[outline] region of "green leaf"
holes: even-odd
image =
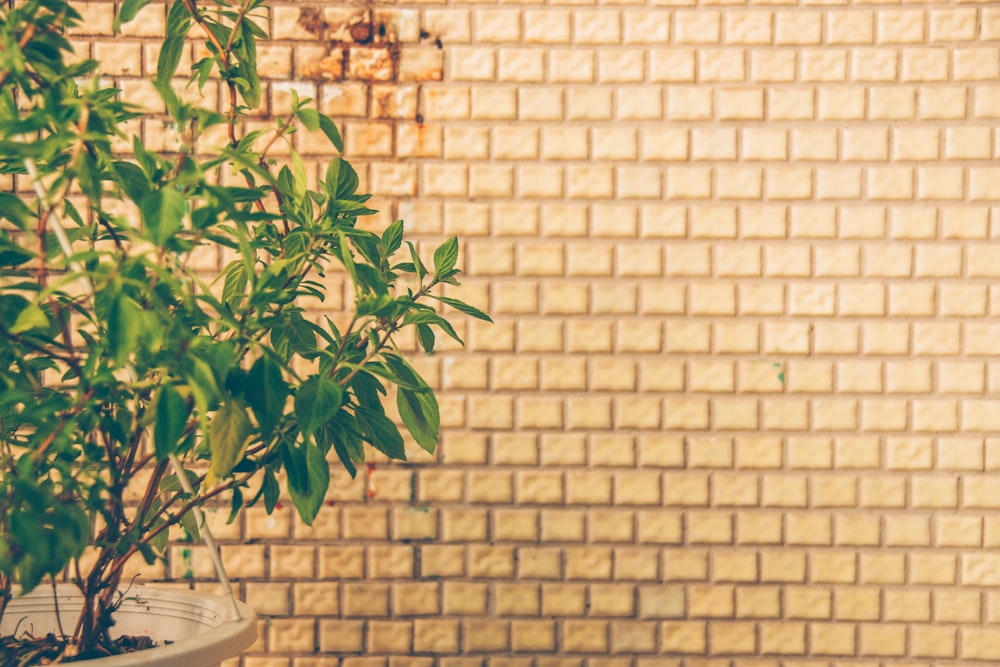
[[[246,394],[246,398],[257,419],[261,431],[265,438],[274,431],[284,413],[285,404],[289,391],[288,385],[283,378],[280,366],[268,356],[263,356],[254,363],[249,372]]]
[[[176,389],[170,383],[162,386],[155,403],[155,422],[153,432],[154,449],[158,459],[163,460],[176,451],[177,445],[183,436],[191,410],[187,403]]]
[[[248,283],[248,272],[245,264],[240,260],[235,260],[225,269],[225,278],[223,290],[223,302],[235,310],[238,308],[240,303],[246,295],[246,290]]]
[[[85,224],[82,217],[76,207],[73,203],[72,200],[67,198],[63,202],[64,213],[68,218],[72,220],[78,225],[82,227]]]
[[[311,526],[323,502],[329,485],[329,466],[322,451],[312,442],[307,441],[301,447],[290,445],[285,448],[285,465],[287,474],[289,494],[304,523]]]
[[[244,17],[244,26],[251,30],[252,34],[259,39],[266,40],[270,38],[267,32],[247,17]],[[255,8],[263,5],[263,1],[259,0],[251,5],[251,12]]]
[[[127,23],[133,20],[141,9],[148,4],[152,0],[124,0],[121,4],[120,9],[113,22],[113,33],[118,35],[122,24]]]
[[[458,244],[457,237],[451,237],[435,250],[433,258],[434,259],[435,275],[439,277],[451,270],[455,267],[458,257]]]
[[[16,578],[19,582],[23,592],[29,592],[36,588],[47,573],[42,568],[37,558],[33,556],[33,551],[30,546],[26,547],[22,546],[23,549],[28,552],[22,559],[18,566],[18,573]],[[19,535],[14,534],[15,539],[19,539]]]
[[[253,109],[259,107],[261,96],[261,86],[257,68],[257,57],[256,38],[248,19],[244,18],[239,25],[241,36],[238,46],[234,51],[240,61],[242,72],[245,77],[245,84],[239,87],[247,106]]]
[[[183,0],[175,0],[168,13],[167,24],[157,63],[156,81],[162,83],[168,83],[174,76],[183,54],[186,43],[186,37],[191,25],[192,20]]]
[[[134,301],[120,293],[112,302],[108,313],[107,334],[110,350],[118,366],[124,366],[125,361],[136,346],[140,335],[142,310]]]
[[[0,291],[0,323],[9,328],[9,322],[15,322],[20,313],[32,304],[28,299],[18,294],[5,294]]]
[[[10,193],[0,192],[0,219],[6,219],[13,223],[16,227],[23,231],[29,228],[35,215],[34,211],[29,207],[19,198]]]
[[[5,241],[7,240],[0,237],[0,267],[5,266],[9,267],[21,265],[31,260],[35,257],[35,253],[20,247],[13,243]]]
[[[437,276],[437,280],[442,283],[457,286],[461,284],[455,277],[457,275],[462,272],[457,269],[453,269],[439,276]]]
[[[166,549],[169,539],[169,529],[160,532],[152,538],[151,538],[149,543],[157,552],[162,554]],[[163,522],[162,520],[155,522],[152,527],[154,529],[158,528]]]
[[[451,324],[447,320],[433,312],[428,310],[418,310],[407,314],[401,323],[405,326],[417,324],[432,324],[437,326],[443,330],[449,337],[464,345],[464,343]]]
[[[380,411],[362,406],[356,406],[355,411],[356,420],[366,440],[376,449],[392,459],[401,460],[406,460],[404,443],[397,426]]]
[[[339,418],[333,423],[334,429],[334,436],[333,440],[334,448],[342,465],[352,478],[356,478],[357,472],[356,464],[365,461],[365,453],[364,444],[360,434],[357,430],[354,417],[346,411],[338,412]]]
[[[417,382],[413,380],[413,374],[408,371],[405,375],[401,376],[394,367],[384,363],[374,361],[370,361],[359,368],[362,372],[357,375],[367,374],[387,380],[389,383],[405,387],[412,390],[422,390],[426,385],[417,378]],[[358,401],[364,404],[364,401]]]
[[[361,230],[353,230],[349,238],[352,244],[362,256],[373,267],[381,266],[382,260],[380,239],[377,235]]]
[[[421,323],[416,324],[416,329],[419,342],[426,354],[432,354],[435,346],[435,335],[429,325]]]
[[[319,428],[334,418],[342,403],[343,394],[341,386],[334,381],[322,376],[313,376],[305,381],[295,394],[294,405],[294,411],[299,423],[299,428],[305,437],[309,438]]]
[[[136,202],[141,202],[150,191],[151,187],[150,181],[145,172],[135,163],[123,161],[117,161],[113,163],[116,180],[127,197]]]
[[[414,269],[420,283],[422,283],[423,279],[427,275],[427,271],[422,262],[412,242],[406,241],[407,245],[409,249]]]
[[[334,122],[325,115],[319,114],[319,128],[327,137],[335,148],[340,152],[344,150],[342,137]]]
[[[356,193],[359,186],[359,178],[356,172],[350,163],[345,160],[338,158],[339,162],[338,181],[336,190],[333,194],[333,199],[348,199]]]
[[[212,72],[215,62],[212,58],[204,58],[194,65],[193,64],[192,68],[196,75],[197,84],[199,92],[202,92]]]
[[[204,416],[219,399],[220,391],[210,364],[200,358],[191,356],[189,360],[191,364],[190,373],[184,376],[195,400],[199,413]]]
[[[175,0],[168,12],[166,34],[169,35],[173,32],[180,33],[182,38],[187,36],[188,30],[193,20],[185,0]]]
[[[433,392],[429,390],[415,391],[400,387],[397,392],[397,408],[404,424],[419,445],[430,454],[434,452],[438,441],[440,422],[439,408]]]
[[[219,479],[226,477],[243,457],[247,447],[252,428],[245,409],[234,400],[230,398],[223,401],[220,407],[211,418],[207,435],[211,453],[211,472]]]
[[[177,72],[177,66],[181,64],[181,58],[184,54],[185,40],[191,20],[187,21],[178,21],[178,28],[167,28],[167,35],[160,46],[160,54],[156,61],[156,82],[165,84],[169,83]],[[183,5],[179,0],[174,3],[174,7],[181,6],[184,12]],[[171,17],[174,12],[172,7],[170,11]]]
[[[375,212],[371,209],[367,208],[364,203],[350,199],[334,199],[329,201],[329,207],[332,212],[343,213],[347,213],[351,215],[369,215]]]
[[[295,111],[295,115],[307,130],[312,131],[320,130],[320,115],[317,110],[310,108],[301,108]]]
[[[315,356],[317,347],[316,342],[316,328],[314,324],[302,317],[299,312],[291,312],[288,317],[288,323],[286,337],[289,346],[292,351],[300,355],[307,357]]]
[[[293,198],[296,188],[295,178],[290,168],[285,164],[279,171],[276,181],[278,190],[282,195],[288,198]]]
[[[493,321],[486,313],[476,308],[457,299],[442,296],[432,295],[428,295],[433,298],[454,308],[465,314],[472,316],[472,317],[492,323]]]
[[[36,587],[46,573],[43,561],[49,559],[51,550],[43,533],[42,527],[37,518],[37,512],[21,511],[10,514],[10,533],[13,541],[25,554],[19,562],[19,581],[24,591],[30,591]]]
[[[262,486],[262,493],[266,511],[269,515],[275,508],[280,496],[280,488],[275,473],[269,468],[265,468]]]
[[[354,258],[343,232],[338,232],[339,241],[338,247],[340,252],[340,260],[355,284],[358,284],[358,276]]]
[[[238,368],[237,359],[237,347],[234,340],[214,340],[213,342],[200,346],[199,351],[205,361],[209,364],[214,376],[222,381],[223,386],[230,381],[231,374],[243,372]]]
[[[36,329],[46,329],[49,325],[49,321],[44,311],[36,304],[28,301],[25,306],[18,314],[13,323],[9,326],[8,330],[13,334],[18,334],[27,332]]]
[[[350,387],[353,391],[359,403],[364,406],[373,406],[381,409],[381,401],[380,396],[387,396],[387,391],[379,379],[367,371],[368,367],[367,365],[362,369],[366,372],[359,372],[350,380]],[[341,419],[339,421],[346,429],[346,423]]]
[[[241,511],[244,507],[243,495],[241,489],[237,487],[232,488],[231,511],[227,519],[227,525],[232,524],[236,519]]]
[[[76,162],[75,167],[77,182],[82,192],[92,201],[99,201],[103,193],[101,168],[94,154],[88,151],[82,151],[79,156]]]
[[[162,245],[176,233],[182,227],[182,221],[186,208],[186,203],[183,194],[172,187],[168,186],[150,193],[140,201],[140,208],[145,226],[152,241],[158,245]]]
[[[9,534],[22,556],[17,563],[19,582],[25,592],[37,586],[43,577],[58,574],[72,559],[81,556],[87,544],[89,535],[89,520],[83,509],[73,503],[57,500],[49,489],[32,485],[25,481],[15,481],[14,497],[21,500],[20,507],[9,513]]]
[[[187,512],[181,515],[180,520],[181,526],[192,541],[200,541],[200,528],[193,512]]]
[[[335,201],[336,194],[339,181],[339,172],[342,161],[340,158],[335,158],[328,165],[324,180],[324,191],[328,194],[331,201]]]
[[[272,328],[269,335],[271,347],[283,362],[289,363],[293,354],[289,342],[286,328]]]
[[[90,530],[89,518],[81,507],[61,500],[55,512],[52,516],[52,525],[57,537],[57,545],[55,549],[57,563],[66,562],[81,555],[89,542]],[[56,574],[51,570],[48,574]]]
[[[153,179],[158,175],[159,169],[158,161],[155,155],[148,150],[142,142],[140,138],[138,136],[133,137],[132,148],[137,161],[148,179]]]
[[[376,295],[383,295],[388,296],[388,286],[383,278],[383,274],[368,264],[362,264],[355,265],[355,273],[357,277],[358,286],[371,292]],[[385,302],[387,303],[391,302],[391,298]]]
[[[401,247],[404,234],[404,224],[402,220],[397,220],[387,227],[383,233],[379,242],[382,258],[387,259],[390,257]]]

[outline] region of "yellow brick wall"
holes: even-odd
[[[261,640],[241,660],[245,667],[859,667],[972,663],[1000,659],[1000,497],[995,479],[1000,465],[1000,366],[993,356],[1000,345],[1000,169],[992,163],[1000,147],[1000,6],[981,2],[865,2],[861,0],[554,0],[364,4],[279,3],[274,10],[273,44],[260,50],[271,112],[287,109],[291,89],[315,98],[344,125],[348,151],[385,211],[378,224],[404,216],[419,240],[461,235],[467,279],[463,295],[492,314],[497,323],[461,322],[468,345],[419,361],[440,391],[445,432],[437,460],[390,466],[378,461],[354,482],[341,473],[317,526],[301,526],[287,502],[270,518],[255,509],[227,528],[216,514],[227,563],[243,595],[263,614]],[[90,3],[86,28],[73,38],[82,50],[115,63],[113,74],[132,98],[146,100],[163,10],[152,6],[118,39],[109,38],[111,3]],[[201,547],[176,545],[159,577],[211,588],[211,571]],[[388,36],[366,46],[351,45],[348,26],[364,19],[386,26]],[[145,130],[155,142],[163,126],[148,120]]]

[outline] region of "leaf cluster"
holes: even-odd
[[[145,113],[121,100],[117,89],[102,87],[98,62],[74,59],[64,33],[81,19],[65,0],[27,0],[0,9],[0,173],[12,176],[18,191],[0,193],[0,601],[16,580],[26,591],[67,569],[85,592],[104,601],[130,557],[159,558],[173,526],[198,533],[190,510],[214,499],[228,499],[234,514],[256,502],[273,511],[281,493],[281,477],[302,520],[311,524],[324,501],[334,461],[353,475],[370,447],[393,459],[406,458],[405,431],[422,448],[433,453],[441,422],[435,394],[394,341],[399,332],[411,328],[424,351],[433,352],[438,333],[461,341],[442,307],[488,321],[488,315],[440,292],[444,285],[458,285],[458,240],[448,239],[424,263],[399,220],[378,234],[358,222],[374,212],[349,161],[334,157],[314,188],[291,139],[300,128],[326,136],[334,154],[344,148],[335,124],[307,99],[293,99],[292,113],[268,131],[242,132],[244,117],[261,102],[256,43],[267,36],[265,0],[222,1],[172,0],[155,82],[179,141],[170,152],[150,150],[125,124]],[[175,78],[182,50],[193,37],[204,41],[206,57],[193,65],[188,86],[200,87],[217,77],[230,97],[224,114],[184,101]],[[326,298],[330,273],[341,273],[353,294],[353,309],[343,320],[316,319],[302,304]],[[113,28],[135,18],[148,0],[124,0]],[[198,269],[205,255],[230,258],[215,278]],[[228,142],[214,149],[205,138],[216,125],[224,127]],[[287,145],[288,162],[279,166],[268,152],[279,142]],[[112,148],[131,144],[125,155]]]

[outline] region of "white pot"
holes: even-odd
[[[193,591],[162,589],[139,585],[129,589],[121,606],[114,614],[115,623],[111,631],[113,635],[149,636],[159,645],[168,640],[173,643],[146,650],[76,663],[88,667],[120,667],[131,666],[154,667],[214,667],[224,660],[237,655],[256,640],[256,615],[245,603],[236,602],[241,618],[233,620],[232,603],[226,598]],[[9,604],[0,625],[0,635],[29,631],[35,637],[51,632],[59,633],[51,587],[43,584],[26,596],[14,597]],[[71,632],[83,603],[83,597],[78,588],[72,585],[59,585],[59,611],[64,631]]]

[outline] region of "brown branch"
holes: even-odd
[[[17,342],[18,344],[23,345],[40,354],[57,359],[78,370],[78,360],[76,356],[72,354],[72,350],[67,349],[67,354],[61,354],[54,350],[47,348],[21,336],[12,333],[5,327],[3,322],[0,322],[0,332],[6,337]]]
[[[231,64],[229,57],[229,51],[218,39],[211,30],[199,11],[196,0],[183,0],[185,6],[192,18],[202,30],[210,44],[215,48],[223,71],[228,75]],[[237,112],[237,92],[236,85],[231,79],[227,78],[226,83],[229,95],[229,124],[228,133],[231,147],[235,148],[238,143],[235,131],[235,127]]]
[[[353,330],[354,326],[358,322],[359,316],[355,312],[352,317],[352,318],[342,336],[336,353],[335,353],[332,365],[335,366],[339,363],[341,357],[346,348],[347,341]]]
[[[394,321],[381,325],[385,335],[377,344],[362,360],[343,380],[338,383],[342,386],[346,386],[353,377],[357,375],[368,362],[378,355],[391,339],[392,335],[399,331],[399,327],[398,323],[402,316],[398,316]],[[433,282],[420,290],[414,295],[413,300],[415,302],[428,294],[438,282]]]
[[[147,485],[145,494],[137,509],[136,516],[136,524],[142,523],[142,519],[148,513],[159,493],[158,488],[169,464],[169,460],[165,459],[158,462]]]
[[[118,250],[123,250],[124,247],[120,237],[109,220],[104,215],[99,212],[96,212],[98,224],[108,232]]]
[[[267,169],[265,162],[267,153],[273,145],[293,127],[294,115],[290,115],[287,122],[279,127],[279,128],[263,147],[259,152],[260,156],[260,165],[266,169]]]
[[[245,17],[247,12],[249,9],[249,3],[245,1],[241,5],[238,13],[236,19],[234,19],[234,24],[238,24],[242,22]],[[236,30],[231,31],[231,32],[225,48],[226,52],[230,52],[235,41],[236,37]]]
[[[138,398],[136,398],[137,407],[133,416],[133,421],[135,425],[132,437],[128,445],[128,453],[121,467],[122,472],[130,476],[139,468],[132,469],[133,464],[138,451],[142,439],[146,431],[141,425],[140,422],[145,412],[145,408]]]
[[[346,376],[339,383],[342,387],[347,385],[363,368],[364,366],[377,356],[388,343],[393,335],[398,329],[394,326],[384,330],[384,335],[382,338],[355,368]]]
[[[221,70],[226,74],[225,82],[228,93],[228,136],[231,149],[239,145],[239,139],[236,134],[236,124],[238,116],[238,91],[236,85],[228,75],[232,62],[229,56],[236,34],[235,26],[231,31],[225,47],[209,28],[207,23],[202,16],[197,5],[197,0],[183,0],[189,13],[202,30],[218,55]],[[261,153],[260,168],[270,173],[264,158],[270,145],[286,132],[287,125],[275,135]],[[237,25],[245,16],[249,8],[249,3],[244,2],[235,21]],[[254,206],[260,213],[267,212],[262,200],[255,200]],[[285,234],[291,230],[287,216],[281,211]],[[283,204],[280,193],[275,189],[273,190],[280,212]],[[252,182],[249,176],[243,175],[247,185],[252,187]]]
[[[162,532],[179,523],[182,517],[188,514],[194,507],[202,505],[207,501],[247,481],[255,473],[250,473],[240,479],[233,479],[221,486],[216,487],[201,497],[197,495],[178,509],[177,513],[172,515],[157,527],[150,530],[152,524],[148,522],[141,532],[145,533],[138,544],[147,544]],[[112,570],[119,569],[139,550],[135,543],[122,555],[115,560],[112,565]],[[160,514],[180,497],[179,492],[161,508]]]
[[[109,464],[113,478],[113,486],[119,490],[122,490],[122,471],[118,464],[118,458],[115,452],[111,436],[106,429],[99,432],[103,439],[104,447],[108,457]],[[120,503],[120,497],[115,499]]]
[[[33,167],[30,171],[38,196],[38,204],[42,211],[39,215],[39,222],[36,234],[39,240],[40,254],[40,263],[38,271],[38,280],[43,289],[47,286],[48,265],[47,260],[48,251],[47,247],[48,221],[55,213],[57,207],[65,198],[76,179],[71,175],[67,176],[59,192],[54,196],[45,190],[44,186],[38,179]],[[88,143],[82,138],[86,133],[86,127],[89,120],[89,110],[83,106],[77,128],[80,138],[73,147],[68,164],[75,164],[84,148],[88,148]],[[49,303],[55,313],[60,319],[61,324],[60,329],[65,347],[71,355],[76,356],[70,333],[67,326],[62,325],[62,309],[55,297],[49,297]],[[68,251],[65,258],[69,259]],[[44,191],[45,195],[40,194]]]
[[[59,423],[55,428],[32,453],[32,461],[36,463],[40,461],[42,457],[55,440],[69,424],[72,419],[81,413],[87,402],[93,395],[93,389],[88,389],[81,397],[79,401],[69,410],[64,413]]]

